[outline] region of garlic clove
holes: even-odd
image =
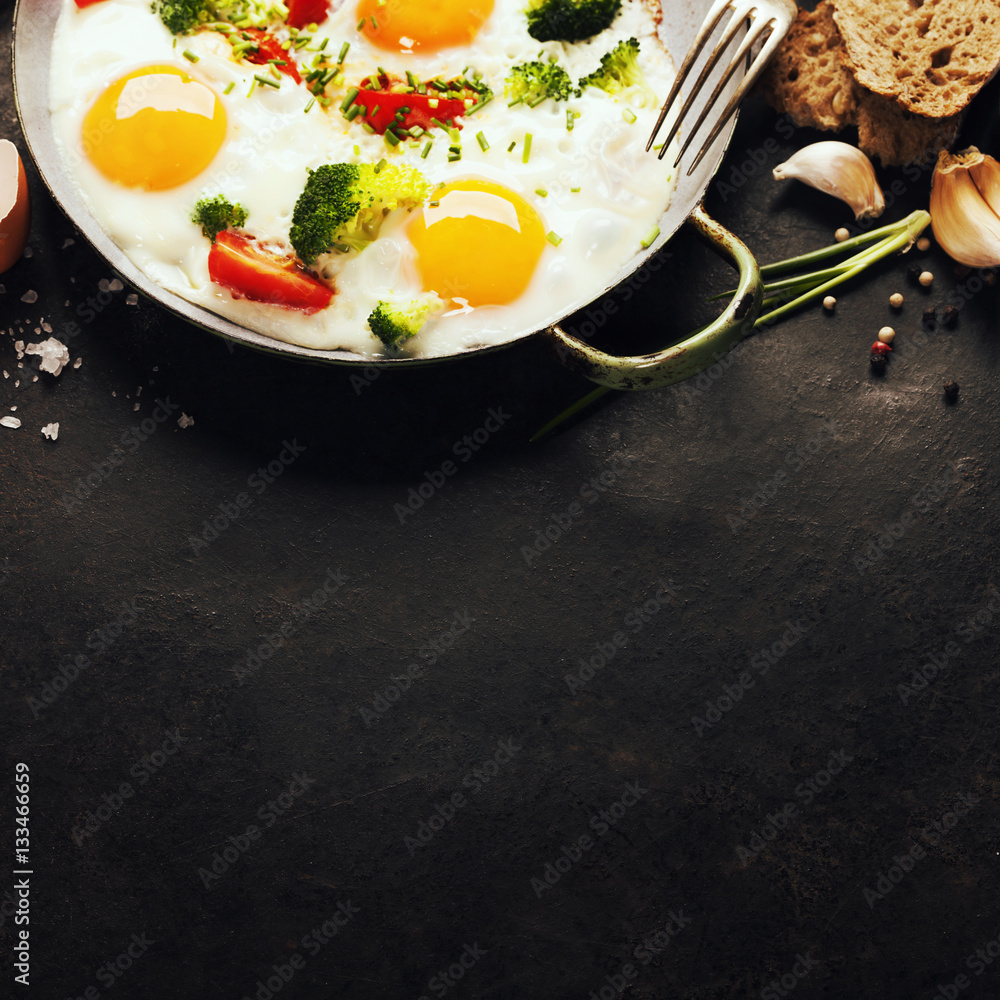
[[[774,168],[773,175],[777,180],[794,178],[845,201],[855,213],[856,220],[878,217],[884,211],[885,201],[871,162],[861,150],[846,143],[831,140],[814,143],[798,151],[787,161]]]
[[[1000,216],[1000,163],[991,156],[979,154],[979,159],[972,162],[969,166],[969,170],[978,189],[994,213]]]
[[[940,153],[933,177],[930,204],[933,230],[938,243],[955,261],[970,267],[992,267],[1000,265],[1000,216],[991,207],[974,178],[973,170],[986,160],[974,146],[962,153],[954,156],[945,151]],[[989,190],[992,167],[977,171],[982,175],[984,184]]]

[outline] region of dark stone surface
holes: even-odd
[[[667,390],[610,398],[563,432],[530,446],[529,434],[588,388],[534,341],[449,366],[384,373],[359,391],[345,370],[306,367],[227,347],[121,291],[84,323],[108,271],[51,205],[34,175],[33,256],[3,277],[0,314],[19,339],[81,323],[69,349],[84,362],[56,379],[17,367],[12,337],[3,336],[0,399],[24,424],[1,432],[3,573],[0,577],[4,872],[11,866],[11,775],[18,760],[32,773],[31,979],[35,997],[266,997],[275,966],[286,969],[282,997],[440,997],[439,971],[467,958],[449,997],[570,997],[688,998],[773,997],[783,974],[797,997],[927,999],[964,972],[967,997],[1000,996],[1000,963],[974,964],[998,937],[997,600],[997,291],[960,277],[937,249],[920,258],[936,275],[930,292],[907,286],[907,258],[891,260],[841,294],[834,316],[813,307],[748,340],[719,376]],[[769,169],[814,133],[788,134],[762,105],[751,103],[719,178],[739,191],[714,185],[707,206],[766,262],[827,243],[847,211],[811,189],[774,184]],[[594,339],[617,351],[659,344],[710,315],[700,300],[732,279],[710,253],[683,234]],[[72,492],[160,400],[180,408],[71,504]],[[887,219],[926,204],[928,177],[882,172],[900,185]],[[400,519],[396,508],[449,458],[458,467],[418,510]],[[869,344],[887,321],[900,332],[884,378],[870,373]],[[189,541],[242,492],[253,501],[207,547]],[[570,530],[528,564],[523,550],[576,503]],[[259,493],[250,477],[280,456],[286,440],[306,449]],[[923,308],[961,302],[957,325],[920,336]],[[92,661],[51,704],[32,702],[82,654]],[[491,407],[503,413],[502,427],[464,461],[461,440],[485,425]],[[413,663],[422,671],[384,712],[373,703]],[[916,858],[884,897],[865,896],[911,848]],[[998,152],[986,110],[987,92],[967,136]],[[359,909],[323,947],[308,936],[349,906]],[[573,692],[565,679],[604,649],[609,661]],[[637,785],[638,797],[602,836],[601,815]],[[944,665],[918,694],[899,692],[934,657]],[[474,775],[509,740],[517,750],[484,783]],[[6,979],[15,928],[7,904],[0,929]],[[106,970],[131,942],[137,958],[118,978]],[[16,133],[9,84],[0,103],[5,135]],[[587,834],[594,843],[575,862],[562,852]],[[144,765],[173,732],[184,742]],[[794,815],[757,839],[787,802]],[[967,816],[948,815],[960,795],[972,796]],[[465,796],[448,821],[437,819],[455,793]],[[949,378],[962,385],[954,406],[942,394]],[[61,424],[55,444],[38,434],[50,420]],[[899,315],[887,303],[897,288],[908,298]],[[98,830],[80,831],[110,798]],[[308,787],[277,803],[299,774]]]

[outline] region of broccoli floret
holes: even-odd
[[[644,74],[638,64],[639,44],[635,38],[631,38],[626,41],[621,41],[613,50],[602,57],[599,69],[579,81],[579,89],[594,85],[612,95],[617,94],[628,88],[645,84]]]
[[[397,347],[413,336],[417,334],[431,317],[444,309],[445,303],[433,291],[418,296],[412,300],[404,302],[392,302],[380,301],[367,320],[371,330],[387,347]]]
[[[219,232],[228,228],[238,228],[243,226],[247,219],[247,211],[239,204],[233,204],[224,195],[220,194],[212,198],[203,198],[196,205],[190,221],[201,226],[203,234],[214,243]]]
[[[309,265],[320,255],[335,249],[346,251],[352,249],[360,251],[376,238],[384,216],[398,208],[413,209],[423,204],[431,188],[419,170],[408,166],[387,164],[383,159],[378,165],[326,164],[310,172],[306,185],[295,206],[290,233],[291,242],[302,261]]]
[[[284,21],[289,14],[285,4],[279,0],[154,0],[153,7],[169,30],[176,35],[190,33],[206,22],[224,21],[238,24],[242,27],[264,27],[274,21]]]
[[[610,26],[621,9],[621,0],[531,0],[526,11],[529,35],[539,41],[555,41],[576,42],[592,37]]]
[[[505,85],[505,93],[512,105],[523,102],[533,108],[550,97],[557,101],[569,99],[572,92],[572,82],[566,71],[554,63],[545,63],[538,61],[533,61],[514,66],[507,77]]]

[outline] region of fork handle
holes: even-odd
[[[763,285],[758,264],[749,249],[739,239],[706,213],[700,204],[686,220],[718,253],[729,260],[739,271],[738,287],[723,313],[711,324],[671,347],[654,354],[621,357],[608,354],[567,333],[557,323],[544,331],[562,363],[600,385],[619,390],[634,390],[658,388],[674,384],[699,374],[726,354],[752,330],[763,300]]]

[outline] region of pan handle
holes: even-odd
[[[674,384],[699,374],[726,354],[752,329],[763,300],[763,286],[758,265],[750,251],[739,239],[706,213],[700,204],[686,220],[720,255],[729,258],[739,271],[739,285],[726,309],[713,323],[682,342],[655,354],[626,357],[613,356],[596,349],[584,341],[567,333],[557,323],[544,331],[562,363],[600,385],[619,390],[651,389]]]

